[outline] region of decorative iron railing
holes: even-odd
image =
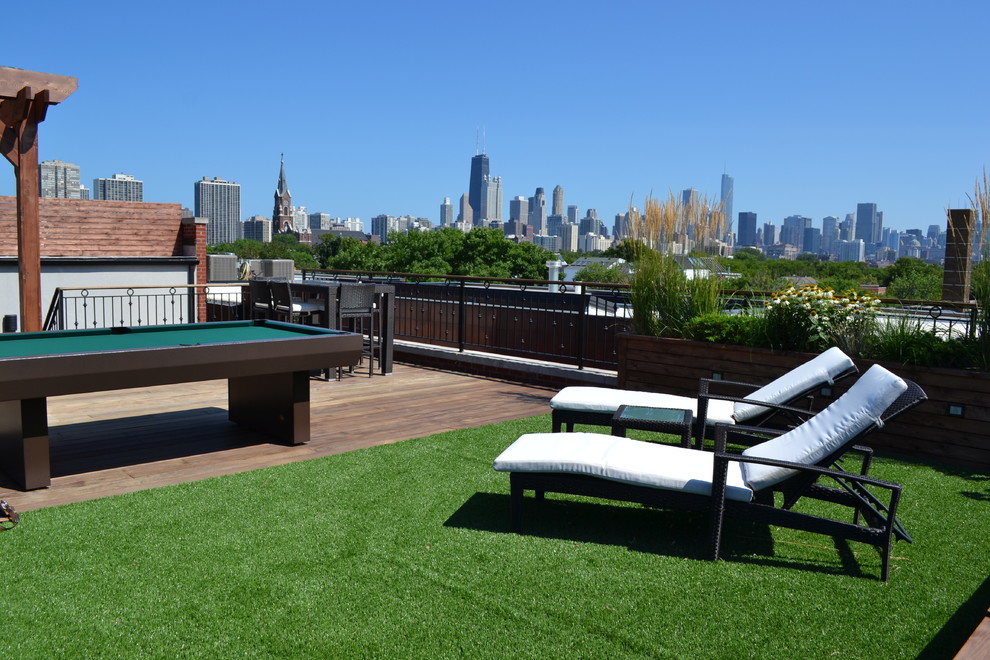
[[[131,326],[167,325],[246,318],[244,311],[246,285],[236,284],[68,288],[56,288],[43,325],[45,330],[58,330]]]
[[[630,329],[631,314],[628,286],[603,284],[360,271],[303,270],[302,279],[359,280],[385,282],[395,285],[394,337],[400,340],[558,362],[583,367],[614,369],[617,362],[617,334]],[[250,318],[250,307],[245,283],[222,283],[205,285],[66,288],[56,289],[44,326],[46,330],[172,324]],[[939,302],[883,300],[882,318],[886,322],[908,322],[947,336],[972,335],[975,331],[976,305]],[[726,309],[761,308],[768,292],[725,292]]]

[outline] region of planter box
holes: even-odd
[[[930,399],[893,421],[889,427],[868,435],[869,444],[877,449],[919,458],[963,464],[978,470],[990,469],[990,412],[986,404],[990,399],[990,374],[985,372],[879,363],[889,370],[920,385]],[[699,378],[710,378],[717,372],[723,379],[764,384],[811,358],[810,354],[674,339],[665,339],[624,333],[618,337],[618,384],[620,388],[696,396]],[[825,407],[833,399],[819,395],[814,402],[817,408]],[[874,361],[855,360],[862,374]],[[950,409],[961,407],[962,417],[950,415]],[[841,394],[844,390],[839,384],[832,392],[833,397]]]

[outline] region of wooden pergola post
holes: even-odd
[[[0,121],[3,125],[3,132],[0,138],[0,151],[14,167],[16,180],[18,261],[21,327],[23,331],[40,331],[42,327],[40,223],[39,210],[38,124],[44,121],[49,106],[57,104],[69,96],[77,87],[77,78],[28,71],[0,66]]]

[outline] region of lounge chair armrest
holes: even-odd
[[[703,378],[699,380],[699,396],[708,396],[714,386],[721,386],[726,385],[738,389],[746,389],[749,393],[757,390],[762,386],[755,384],[746,382],[725,380],[721,379]]]
[[[715,470],[718,472],[720,464],[726,466],[730,462],[750,463],[775,467],[781,467],[803,472],[855,482],[862,485],[874,486],[888,490],[900,492],[904,486],[899,484],[859,474],[838,470],[832,468],[767,458],[728,453],[723,451],[716,451],[714,456]]]
[[[792,413],[808,419],[815,414],[815,411],[782,404],[776,404],[768,402],[726,395],[712,394],[699,395],[699,397],[709,400],[721,400],[754,405],[783,412]]]
[[[730,436],[739,436],[764,441],[770,436],[778,436],[788,431],[784,429],[777,429],[743,425],[723,424],[715,424],[715,452],[724,452]]]

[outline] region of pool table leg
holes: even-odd
[[[308,442],[310,437],[310,394],[309,371],[228,378],[228,407],[230,420],[247,428],[269,435],[282,442],[292,445]]]
[[[0,402],[0,464],[10,477],[14,479],[19,487],[25,490],[29,490],[51,486],[51,477],[47,415],[47,402],[45,398]]]

